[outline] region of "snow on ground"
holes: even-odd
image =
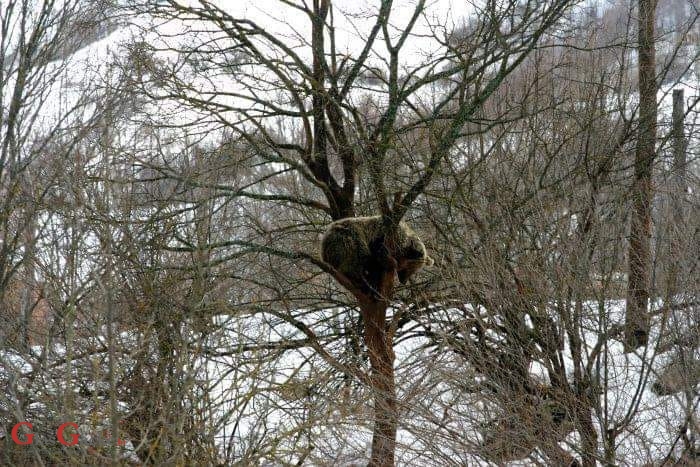
[[[466,439],[465,446],[477,446],[480,441],[479,423],[485,421],[478,396],[462,393],[444,375],[470,377],[468,368],[449,356],[428,354],[422,339],[409,339],[401,342],[395,349],[399,398],[403,402],[402,427],[398,433],[399,449],[396,456],[400,465],[436,465],[435,452],[457,463],[459,459],[470,466],[484,462],[464,451],[451,450],[439,438],[445,434],[435,432],[431,421],[439,420],[446,408],[452,407],[456,418],[461,418],[453,428],[463,433]],[[260,415],[264,416],[266,429],[282,432],[297,429],[303,418],[290,418],[290,413],[308,407],[305,393],[295,398],[276,390],[293,381],[314,385],[314,375],[322,366],[311,350],[287,351],[275,359],[273,371],[244,365],[245,355],[205,360],[206,371],[213,378],[212,397],[222,402],[218,416],[230,418],[219,434],[222,441],[236,431],[241,442],[254,439],[261,426]],[[638,387],[643,383],[644,388],[638,402],[637,412],[629,426],[618,439],[618,458],[633,465],[665,456],[677,440],[678,428],[685,418],[684,401],[678,394],[660,397],[650,391],[655,375],[668,362],[669,354],[653,355],[651,348],[628,354],[624,353],[622,343],[611,338],[604,355],[607,360],[607,389],[600,397],[609,419],[621,421],[626,416]],[[347,401],[339,394],[325,394],[329,405],[324,413],[308,414],[317,424],[329,426],[314,433],[314,444],[333,449],[339,459],[357,459],[367,454],[371,438],[371,421],[360,413],[357,419],[351,414],[342,414],[339,408]],[[609,301],[606,308],[610,325],[622,323],[625,302]],[[598,334],[589,330],[585,335],[585,345],[590,351],[598,342]],[[274,340],[304,337],[291,326]],[[241,404],[240,397],[249,397],[251,391],[261,398],[248,406]],[[574,431],[560,446],[577,445],[577,435]],[[573,365],[568,347],[564,351],[568,374],[572,372]],[[541,365],[532,366],[532,374],[542,378],[545,374]],[[660,322],[656,321],[650,341],[656,343]],[[360,395],[360,408],[369,395],[365,390]],[[598,303],[587,303],[589,310],[599,310]],[[230,334],[231,340],[240,335],[240,329]],[[257,371],[261,371],[262,379],[252,380]],[[260,343],[272,337],[260,335]],[[223,346],[237,347],[234,340]],[[330,349],[337,356],[341,349]],[[519,465],[529,465],[527,460]],[[315,410],[322,409],[312,404]]]

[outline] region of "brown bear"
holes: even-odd
[[[404,222],[400,222],[395,232],[388,236],[384,234],[382,215],[341,219],[329,225],[321,240],[321,256],[323,260],[345,275],[363,292],[376,294],[381,277],[388,271],[395,269],[401,283],[406,283],[409,278],[424,266],[430,266],[435,262],[427,254],[424,244],[415,232]]]

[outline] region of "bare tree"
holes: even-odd
[[[92,97],[87,93],[80,97],[68,89],[66,71],[70,54],[100,37],[96,24],[108,25],[104,20],[105,9],[97,12],[93,6],[87,9],[81,1],[71,1],[58,5],[51,1],[34,2],[10,0],[4,3],[0,24],[0,105],[3,109],[0,118],[0,191],[2,198],[0,209],[0,299],[14,286],[22,289],[21,309],[13,319],[18,319],[17,344],[25,347],[29,344],[27,331],[31,315],[39,297],[33,256],[46,219],[39,220],[40,214],[51,201],[51,194],[57,182],[62,160],[67,158],[77,142],[87,134],[91,117],[85,112]],[[70,128],[77,122],[86,126],[76,131]],[[11,287],[13,277],[22,279]]]
[[[648,310],[650,291],[651,249],[652,216],[651,209],[653,192],[652,187],[652,174],[656,151],[657,122],[655,40],[656,0],[640,0],[638,4],[638,54],[639,120],[634,169],[634,182],[632,190],[632,199],[633,203],[630,231],[628,289],[625,336],[626,345],[631,351],[648,343],[649,324]]]
[[[284,172],[293,171],[307,187],[302,193],[285,192],[267,182],[257,199],[313,207],[332,220],[354,216],[359,209],[384,215],[386,233],[390,233],[429,184],[439,166],[449,158],[466,125],[510,73],[515,70],[571,3],[564,1],[503,5],[490,1],[472,12],[476,21],[470,36],[458,44],[448,42],[451,31],[429,17],[426,2],[419,1],[404,20],[394,24],[394,2],[382,0],[372,12],[372,24],[365,36],[356,37],[358,54],[348,54],[341,48],[337,25],[342,11],[327,0],[312,2],[280,2],[279,8],[302,18],[306,24],[290,31],[293,41],[284,40],[257,20],[204,0],[195,6],[173,1],[157,8],[143,7],[146,12],[190,25],[208,38],[189,48],[181,64],[194,72],[193,77],[207,79],[206,69],[218,73],[227,70],[236,81],[235,90],[228,90],[212,81],[204,89],[184,79],[184,74],[166,75],[166,86],[150,95],[162,99],[174,99],[206,116],[210,122],[232,129],[254,147],[265,164],[282,166]],[[366,294],[357,285],[312,254],[248,242],[239,242],[244,251],[270,254],[309,262],[335,278],[354,296],[359,306],[371,368],[369,376],[353,369],[353,375],[372,387],[374,402],[374,427],[370,465],[393,465],[398,417],[394,367],[393,339],[399,313],[388,313],[394,290],[395,266],[388,262],[379,282],[377,297]],[[419,23],[437,51],[414,63],[406,62],[406,50]],[[411,154],[396,141],[403,133],[422,130],[426,143],[417,154]],[[392,169],[393,161],[406,161],[411,171],[400,190],[395,188],[398,175]],[[356,102],[363,93],[376,101],[375,117],[369,119]],[[313,327],[289,314],[286,320],[314,340]],[[355,193],[364,186],[371,197],[359,206]],[[316,344],[315,348],[335,367],[348,371]],[[364,90],[364,74],[372,74],[377,84]],[[431,105],[424,104],[424,95],[435,100]],[[440,94],[429,91],[439,84]],[[284,134],[274,131],[283,124]],[[342,20],[353,20],[347,13]]]
[[[690,39],[700,23],[695,0],[671,0],[656,9],[656,95],[642,99],[636,2],[601,4],[567,1],[480,2],[451,11],[441,2],[352,2],[324,0],[250,3],[129,0],[118,36],[102,39],[117,26],[97,9],[62,3],[50,25],[43,70],[26,80],[23,104],[3,106],[2,122],[15,108],[22,141],[7,142],[8,163],[0,169],[0,189],[13,199],[0,205],[0,253],[4,254],[2,313],[17,323],[0,338],[0,463],[262,465],[521,465],[660,465],[698,459],[698,265],[698,144],[697,45]],[[357,271],[337,270],[318,255],[327,226],[367,222],[365,215],[380,223],[370,259]],[[629,352],[641,335],[624,298],[633,299],[630,246],[648,245],[645,262],[644,351]],[[402,221],[414,229],[437,264],[405,279],[401,253],[394,243]],[[68,447],[56,442],[56,426],[70,420],[78,423],[79,444]],[[33,445],[17,445],[8,434],[14,422],[32,420]],[[647,243],[631,241],[629,216],[650,215]],[[18,26],[42,17],[19,0],[10,12]],[[100,58],[88,76],[70,66],[74,55]],[[13,94],[22,54],[11,52],[6,85]],[[643,132],[652,102],[657,110],[655,137]],[[636,212],[639,189],[653,186],[645,212]],[[32,112],[55,102],[58,116],[42,119]],[[676,98],[671,119],[671,89],[683,86],[687,100]],[[8,34],[9,44],[28,44],[27,35]]]

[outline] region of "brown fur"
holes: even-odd
[[[383,274],[392,269],[396,270],[401,283],[406,283],[410,277],[423,267],[433,265],[433,260],[427,254],[423,243],[415,232],[404,222],[399,223],[398,230],[388,238],[382,234],[382,216],[372,216],[341,219],[329,225],[321,240],[321,258],[349,278],[356,286],[365,291],[377,290],[378,282]]]

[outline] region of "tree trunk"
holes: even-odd
[[[386,313],[389,302],[388,298],[393,290],[395,272],[391,271],[384,274],[380,290],[381,294],[385,299],[378,300],[368,297],[359,297],[360,307],[364,323],[364,338],[368,351],[371,367],[370,379],[372,387],[374,403],[374,421],[371,457],[368,466],[373,467],[384,467],[393,466],[395,462],[396,437],[398,421],[398,411],[395,382],[394,364],[395,356],[393,349],[393,336],[386,318]]]
[[[632,195],[633,204],[632,208],[629,253],[629,267],[625,330],[625,349],[630,351],[647,344],[649,328],[649,319],[647,310],[649,298],[651,220],[652,176],[653,163],[655,156],[655,143],[657,128],[657,108],[656,97],[654,21],[657,0],[639,0],[638,52],[639,58],[639,88],[640,108],[637,147],[636,146]]]
[[[672,177],[673,184],[672,203],[674,215],[677,216],[676,221],[683,216],[683,204],[685,196],[687,192],[686,179],[686,153],[687,143],[684,133],[685,101],[683,89],[675,89],[673,92],[673,104],[672,119],[673,123],[672,132],[673,154]]]
[[[28,351],[32,343],[30,338],[31,330],[32,315],[37,301],[39,297],[35,295],[37,291],[35,264],[35,258],[36,240],[35,236],[36,222],[33,218],[28,224],[24,235],[26,254],[23,262],[24,269],[23,280],[19,282],[21,283],[20,323],[18,337],[18,347],[24,351]]]
[[[597,465],[598,454],[597,449],[598,440],[597,433],[594,426],[591,415],[591,409],[589,406],[588,402],[584,402],[582,407],[579,408],[578,418],[578,422],[581,438],[581,453],[582,467],[596,467]]]
[[[683,206],[685,195],[687,190],[685,180],[686,150],[686,143],[684,135],[684,93],[682,89],[673,90],[672,135],[673,159],[671,177],[670,207],[667,224],[667,228],[669,232],[669,253],[667,273],[667,295],[666,300],[671,304],[679,290],[678,283],[682,262],[682,231],[684,227],[684,213]]]

